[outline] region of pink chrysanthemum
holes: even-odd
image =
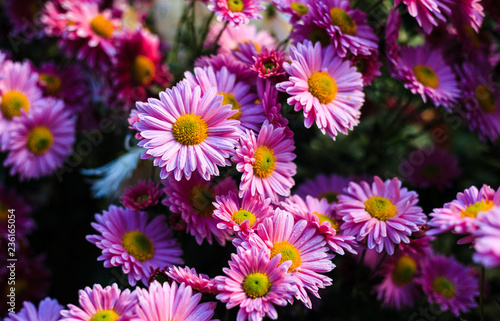
[[[95,284],[92,289],[89,287],[79,291],[79,301],[80,307],[70,304],[68,305],[69,309],[61,311],[62,316],[61,321],[77,321],[100,320],[116,320],[131,321],[136,320],[137,316],[135,312],[136,295],[128,289],[121,291],[115,282],[112,286],[108,286],[104,288],[99,284]]]
[[[229,263],[229,268],[224,268],[223,271],[228,276],[217,276],[215,279],[220,294],[217,295],[217,299],[226,304],[227,310],[237,306],[240,306],[237,316],[237,321],[243,321],[247,320],[256,321],[260,321],[266,316],[272,319],[277,319],[278,315],[274,305],[284,306],[293,301],[293,296],[297,293],[296,284],[296,279],[286,271],[292,266],[292,261],[281,262],[281,254],[270,257],[270,251],[265,247],[259,248],[253,247],[248,250],[239,247],[236,254],[232,254]]]
[[[470,129],[478,133],[479,137],[484,140],[496,141],[500,134],[500,98],[498,94],[499,89],[491,78],[487,76],[491,72],[491,68],[490,64],[480,63],[466,62],[459,71],[459,75],[461,92],[461,101],[465,102],[466,110],[466,118]]]
[[[187,286],[189,286],[194,290],[203,293],[218,294],[217,286],[214,279],[211,278],[204,274],[198,274],[194,268],[185,267],[181,268],[177,266],[172,266],[166,273],[166,275],[175,281],[179,283],[183,283]]]
[[[457,193],[457,199],[444,204],[443,208],[437,208],[430,214],[431,218],[428,224],[433,228],[427,233],[434,235],[445,232],[450,231],[456,234],[464,234],[468,236],[459,241],[459,244],[472,242],[473,238],[470,234],[477,229],[477,225],[486,215],[477,215],[482,212],[490,212],[492,209],[500,207],[500,188],[496,191],[487,185],[483,185],[479,191],[474,185],[467,189],[462,193]]]
[[[309,0],[271,0],[276,7],[276,9],[282,12],[287,13],[291,15],[291,22],[293,23],[300,20],[301,18],[309,12]]]
[[[257,196],[252,196],[248,193],[243,196],[243,198],[239,198],[235,193],[229,192],[228,196],[216,196],[216,203],[214,203],[215,209],[212,216],[220,221],[216,226],[220,229],[230,229],[237,233],[242,232],[246,235],[255,231],[258,226],[265,218],[273,215],[273,210],[270,199],[263,200]]]
[[[44,32],[46,36],[53,37],[61,37],[64,31],[68,25],[69,21],[66,15],[66,10],[60,5],[59,1],[49,1],[45,3],[44,7],[41,12],[40,21],[44,26]]]
[[[331,285],[331,279],[323,274],[330,272],[335,266],[332,262],[333,255],[328,253],[328,248],[326,245],[326,240],[317,232],[315,228],[309,226],[306,220],[295,221],[292,214],[281,209],[277,208],[273,217],[266,218],[259,226],[257,232],[250,235],[249,240],[242,242],[237,238],[234,244],[243,246],[247,250],[253,247],[261,248],[263,247],[268,248],[271,252],[271,258],[274,258],[278,253],[281,254],[280,263],[291,260],[292,264],[287,270],[296,278],[298,291],[295,295],[296,298],[304,303],[306,307],[311,308],[312,304],[307,292],[312,294],[319,298],[318,289]]]
[[[210,88],[202,95],[200,86],[193,89],[188,85],[181,82],[177,86],[160,93],[160,100],[150,98],[147,103],[137,102],[136,104],[139,114],[140,121],[134,125],[143,138],[138,144],[146,149],[140,157],[145,158],[154,157],[154,165],[161,168],[160,177],[165,180],[173,171],[175,179],[179,180],[183,177],[190,178],[193,172],[199,173],[205,180],[209,180],[212,175],[219,175],[219,170],[217,166],[227,166],[231,164],[228,158],[237,144],[239,120],[230,119],[237,111],[231,109],[231,105],[224,105],[222,95],[218,95],[216,88]]]
[[[201,245],[205,237],[210,245],[212,242],[213,236],[223,247],[226,241],[230,236],[230,230],[221,230],[216,227],[219,221],[212,216],[215,209],[214,203],[217,195],[226,195],[231,191],[236,192],[237,190],[235,181],[230,177],[214,182],[210,181],[206,181],[198,175],[193,175],[190,180],[183,179],[176,181],[171,179],[164,181],[165,187],[164,191],[167,196],[163,201],[164,205],[169,207],[173,213],[180,213],[183,219],[186,223],[186,231],[195,236],[197,243]]]
[[[89,235],[85,238],[102,250],[102,255],[98,257],[98,261],[103,261],[106,268],[117,266],[122,266],[123,272],[127,274],[129,283],[134,286],[140,279],[145,284],[151,268],[170,266],[174,264],[182,264],[183,260],[179,257],[183,254],[180,246],[174,238],[172,230],[168,228],[164,220],[166,216],[160,215],[148,223],[148,217],[146,212],[137,212],[111,205],[108,211],[95,215],[96,223],[92,223],[92,227],[100,234],[94,235]]]
[[[365,180],[359,184],[353,182],[345,189],[345,193],[338,196],[337,212],[345,222],[340,227],[344,234],[356,236],[357,242],[367,239],[367,247],[380,253],[385,250],[390,255],[394,254],[394,245],[403,242],[410,243],[409,235],[419,230],[419,225],[426,224],[426,216],[418,205],[418,195],[413,191],[409,191],[405,188],[401,188],[401,182],[396,178],[384,182],[379,177],[375,177],[371,187]]]
[[[210,0],[208,5],[208,9],[215,12],[217,20],[220,22],[228,21],[232,27],[236,27],[242,24],[245,25],[249,23],[251,19],[262,19],[262,16],[258,13],[266,8],[260,4],[260,0]]]
[[[336,253],[342,255],[346,254],[344,250],[354,254],[358,254],[355,250],[356,244],[355,237],[350,235],[343,235],[340,233],[339,222],[335,214],[334,208],[324,198],[320,200],[309,195],[305,197],[305,200],[298,195],[294,195],[281,202],[281,207],[294,215],[296,221],[304,219],[319,232],[319,234],[323,236],[331,250]]]
[[[269,31],[264,30],[257,32],[257,29],[255,25],[242,25],[236,28],[229,25],[222,33],[218,41],[219,46],[218,51],[219,54],[231,54],[232,50],[237,49],[239,43],[253,43],[258,52],[263,47],[275,47],[275,40],[269,32]],[[221,24],[216,24],[212,26],[208,37],[210,46],[215,41],[218,35],[222,31],[223,25]]]
[[[285,62],[286,55],[287,54],[283,51],[272,49],[268,49],[266,46],[262,51],[262,52],[253,57],[255,63],[249,68],[258,73],[258,77],[266,79],[273,77],[277,77],[286,73],[283,67],[283,63]]]
[[[271,80],[257,79],[257,94],[260,99],[266,116],[270,124],[277,128],[278,127],[285,127],[285,132],[288,137],[293,137],[293,132],[287,127],[288,123],[288,119],[283,115],[281,103],[279,102],[278,91],[275,86],[275,83]]]
[[[292,163],[296,156],[292,153],[295,148],[294,143],[292,138],[287,137],[284,127],[276,128],[266,121],[262,126],[257,138],[253,132],[247,130],[246,135],[240,138],[240,144],[236,149],[236,153],[231,160],[237,164],[236,169],[243,173],[240,185],[240,197],[249,192],[251,196],[260,195],[261,199],[270,198],[274,201],[278,201],[278,195],[285,196],[289,196],[291,187],[295,184],[293,178],[296,172],[296,164]]]
[[[34,220],[31,216],[31,209],[27,204],[29,203],[12,190],[8,189],[2,184],[0,184],[0,239],[2,244],[6,244],[3,239],[7,240],[8,238],[9,230],[12,231],[12,226],[10,229],[9,226],[9,218],[15,218],[15,235],[16,239],[26,241],[27,239],[27,235],[34,230],[36,224]]]
[[[19,174],[21,180],[41,177],[50,174],[62,165],[67,157],[72,153],[72,146],[75,140],[75,117],[68,112],[64,110],[64,103],[60,100],[56,100],[52,98],[47,98],[43,100],[43,105],[38,108],[32,110],[27,114],[23,112],[23,115],[15,120],[16,126],[12,128],[7,141],[9,153],[4,162],[4,166],[12,166],[10,170],[10,175]]]
[[[352,178],[348,177],[343,177],[336,174],[332,174],[328,176],[324,174],[319,174],[313,179],[309,179],[300,185],[298,187],[295,193],[300,197],[304,198],[308,195],[315,197],[319,199],[325,199],[331,204],[336,204],[338,201],[337,196],[343,192],[343,189],[347,187]]]
[[[458,161],[456,157],[443,148],[436,147],[435,149],[431,150],[424,148],[411,152],[409,158],[403,161],[400,165],[400,169],[405,171],[405,175],[410,183],[421,188],[436,187],[441,190],[451,186],[452,181],[460,175],[460,169],[458,166]]]
[[[494,268],[500,266],[500,208],[497,207],[487,214],[479,214],[482,216],[482,220],[478,222],[478,228],[473,234],[475,238],[474,247],[475,252],[473,255],[474,262],[481,264],[488,268]]]
[[[170,286],[166,281],[163,285],[156,281],[150,284],[148,289],[137,289],[138,305],[135,307],[139,320],[158,321],[172,320],[199,321],[209,321],[212,317],[216,306],[216,302],[210,302],[200,303],[202,293],[193,294],[192,288],[184,284],[178,285],[174,281]]]
[[[458,0],[450,3],[451,15],[451,20],[456,27],[457,28],[461,28],[465,25],[472,27],[478,33],[483,21],[485,14],[484,9],[480,2],[483,0]]]
[[[124,195],[120,198],[122,205],[132,210],[140,210],[148,208],[153,206],[158,203],[160,198],[163,194],[159,187],[160,183],[155,183],[151,180],[147,181],[143,181],[139,180],[136,185],[132,186],[125,190]]]
[[[237,75],[230,73],[224,66],[219,72],[210,67],[204,68],[195,68],[193,73],[186,70],[184,82],[193,88],[200,86],[202,94],[215,87],[218,94],[223,96],[222,105],[231,105],[232,110],[237,112],[229,118],[235,119],[240,121],[240,133],[243,134],[245,129],[257,131],[266,118],[261,104],[254,103],[258,98],[256,94],[252,91],[250,85],[242,81],[237,81]]]
[[[236,59],[232,54],[226,53],[221,53],[217,55],[203,56],[199,58],[194,62],[194,66],[202,68],[207,67],[212,67],[215,71],[219,71],[225,67],[231,74],[235,74],[239,80],[247,80],[255,77],[253,71],[245,64]]]
[[[477,306],[475,298],[479,293],[478,289],[479,285],[477,278],[473,276],[469,268],[461,264],[453,258],[448,258],[442,255],[436,254],[428,259],[426,263],[422,268],[422,275],[421,282],[424,293],[428,296],[430,303],[437,303],[443,311],[449,311],[458,317],[463,312],[468,312],[470,308]]]
[[[442,22],[446,22],[445,14],[449,14],[452,12],[448,6],[449,2],[448,0],[402,0],[402,1],[407,7],[409,14],[415,18],[420,26],[422,27],[425,33],[430,34],[434,26],[438,25],[440,21]],[[396,7],[402,2],[400,0],[395,0],[394,5]]]
[[[151,34],[146,28],[141,28],[134,32],[126,31],[121,34],[117,39],[117,43],[116,48],[117,52],[114,64],[111,69],[111,79],[113,79],[113,86],[119,98],[123,100],[128,106],[135,101],[145,101],[148,96],[150,86],[155,85],[159,87],[166,88],[172,80],[172,76],[170,75],[166,66],[162,64],[162,59],[160,51],[160,41],[157,35]]]
[[[291,47],[291,62],[284,63],[284,68],[290,76],[289,80],[276,85],[279,90],[288,93],[291,97],[287,99],[288,104],[293,105],[295,111],[303,110],[305,127],[310,128],[314,122],[323,133],[327,132],[334,140],[338,132],[345,134],[359,123],[360,109],[364,102],[363,83],[362,75],[353,67],[349,61],[345,61],[338,57],[334,48],[330,46],[323,49],[319,43],[313,45],[309,40],[303,44],[299,44],[295,47]]]
[[[59,304],[57,300],[48,297],[39,302],[38,308],[32,303],[27,301],[23,302],[23,307],[20,311],[16,313],[10,312],[7,318],[4,319],[4,321],[57,321],[61,319],[61,310],[63,310],[63,306]]]

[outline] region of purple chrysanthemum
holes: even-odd
[[[139,180],[136,185],[132,186],[125,190],[124,195],[120,198],[122,205],[132,210],[140,210],[148,208],[153,206],[157,204],[159,200],[163,193],[160,189],[160,184],[152,181],[143,181]]]
[[[61,319],[61,310],[63,310],[63,306],[59,304],[57,300],[48,297],[39,302],[38,308],[32,303],[27,301],[23,302],[23,308],[19,312],[15,313],[10,312],[7,318],[4,319],[4,321],[57,321]]]
[[[219,71],[223,68],[226,68],[231,74],[235,74],[239,80],[247,80],[250,78],[254,78],[254,72],[245,64],[236,59],[232,54],[226,53],[220,53],[220,54],[208,56],[203,56],[199,58],[194,62],[194,66],[202,68],[207,67],[212,67],[215,71]]]

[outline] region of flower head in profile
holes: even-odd
[[[218,294],[217,286],[215,280],[204,274],[198,274],[194,268],[185,267],[181,268],[177,266],[174,266],[169,268],[165,274],[172,279],[180,284],[181,283],[191,287],[194,291],[198,291],[204,293]]]
[[[249,23],[251,19],[262,19],[262,16],[258,13],[263,10],[264,10],[264,6],[260,5],[260,0],[210,0],[208,5],[208,9],[215,12],[218,22],[223,22],[228,21],[230,25],[236,27],[242,24],[244,25]]]
[[[20,311],[16,313],[10,312],[7,318],[4,319],[4,321],[57,321],[61,319],[61,310],[63,310],[63,306],[59,304],[57,300],[48,297],[39,302],[38,308],[32,303],[27,301],[23,302],[23,307]]]
[[[498,207],[487,214],[483,213],[482,216],[484,216],[482,220],[478,222],[478,228],[473,234],[475,238],[474,247],[475,252],[473,255],[474,262],[481,264],[488,268],[494,268],[500,266],[500,208]]]

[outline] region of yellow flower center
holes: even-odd
[[[239,120],[239,119],[241,115],[241,105],[235,98],[234,94],[232,93],[221,93],[219,94],[223,95],[223,102],[222,100],[223,105],[229,104],[232,105],[232,109],[235,110],[237,110],[237,113],[230,117],[229,119]]]
[[[444,298],[449,299],[454,297],[455,293],[455,287],[453,283],[447,278],[443,277],[435,277],[432,283],[432,289]]]
[[[326,31],[326,30],[319,28],[315,28],[317,29],[312,29],[309,34],[309,38],[314,45],[316,42],[320,42],[321,46],[324,47],[328,45],[330,41],[331,37],[330,36]]]
[[[119,315],[115,312],[112,310],[98,310],[92,317],[90,320],[91,321],[116,321],[119,317]]]
[[[215,194],[213,190],[209,187],[205,185],[200,184],[194,186],[189,193],[189,199],[193,207],[198,213],[200,215],[206,217],[211,217],[213,212],[215,208],[213,204],[215,201]]]
[[[286,241],[274,243],[271,249],[271,259],[279,253],[281,254],[280,264],[288,260],[292,260],[292,264],[288,270],[288,272],[294,272],[301,264],[301,256],[299,250],[295,246],[291,244]]]
[[[407,284],[414,278],[417,266],[416,261],[408,256],[401,256],[396,262],[393,270],[391,275],[394,283],[399,286],[403,286]]]
[[[131,75],[133,83],[137,85],[149,85],[154,78],[156,69],[154,64],[152,60],[147,57],[142,55],[138,55],[134,60],[131,69]]]
[[[427,87],[433,88],[433,89],[437,88],[439,84],[439,80],[434,70],[428,66],[422,65],[416,65],[413,69],[414,74],[418,81],[422,84]]]
[[[489,89],[489,88],[483,85],[478,85],[475,89],[475,96],[478,101],[480,107],[485,113],[489,114],[493,113],[496,109],[496,103],[493,94]]]
[[[264,273],[256,272],[255,273],[251,273],[247,275],[243,281],[242,285],[243,289],[247,296],[254,299],[262,297],[266,295],[269,291],[271,287],[271,283],[268,276]]]
[[[298,14],[300,16],[302,16],[308,13],[309,9],[307,6],[301,3],[295,2],[291,2],[290,6],[292,10]]]
[[[378,219],[382,221],[386,221],[397,214],[397,209],[395,205],[388,199],[384,197],[372,196],[365,202],[365,208],[368,213],[373,217]]]
[[[47,127],[43,126],[38,126],[31,130],[28,136],[27,142],[26,146],[29,151],[34,154],[41,155],[45,153],[50,149],[53,144],[54,138],[52,133]]]
[[[330,222],[331,227],[335,229],[338,233],[339,229],[338,222],[333,218],[329,216],[315,212],[312,213],[318,216],[321,225],[324,222]]]
[[[61,90],[61,82],[60,78],[53,74],[43,73],[39,76],[40,81],[44,83],[47,89],[47,93],[52,96],[54,96],[58,94]]]
[[[111,21],[107,20],[102,14],[99,14],[93,18],[90,22],[90,26],[94,33],[101,37],[106,39],[110,39],[114,30],[114,27]]]
[[[325,198],[328,202],[329,203],[338,202],[338,198],[336,197],[340,194],[337,192],[331,191],[327,191],[322,193],[317,197],[320,199]]]
[[[462,211],[461,215],[464,217],[476,218],[479,212],[489,210],[494,206],[493,201],[489,200],[483,200],[475,203],[466,207],[466,209]]]
[[[180,143],[184,145],[197,145],[202,143],[206,139],[208,131],[208,127],[206,123],[200,116],[191,114],[186,114],[179,117],[174,124],[172,129],[172,133],[175,139]]]
[[[254,154],[255,162],[253,165],[253,171],[255,175],[261,178],[266,178],[274,172],[275,166],[276,158],[272,149],[271,149],[266,146],[261,146],[257,148]]]
[[[330,14],[332,22],[333,25],[338,26],[341,30],[343,34],[354,35],[355,35],[357,30],[357,26],[356,24],[348,13],[344,10],[340,8],[336,7],[330,10]]]
[[[320,71],[312,73],[308,80],[309,91],[312,95],[318,99],[321,104],[327,104],[331,102],[335,99],[337,92],[337,85],[334,79],[326,72]]]
[[[124,234],[122,238],[122,244],[126,251],[131,255],[137,259],[142,262],[146,261],[152,258],[154,253],[154,245],[152,242],[145,234],[138,231],[131,231]]]
[[[246,220],[248,220],[250,224],[249,223],[250,227],[252,227],[256,219],[256,216],[250,212],[246,211],[247,210],[240,209],[239,211],[235,211],[232,216],[232,220],[239,225],[241,225],[242,222]]]
[[[13,90],[8,92],[4,94],[1,98],[0,108],[3,115],[6,119],[11,120],[13,117],[21,115],[21,108],[28,112],[30,108],[30,104],[26,96],[22,93],[18,91]]]
[[[244,5],[243,0],[228,0],[227,2],[228,8],[230,11],[235,12],[242,12],[244,8]]]

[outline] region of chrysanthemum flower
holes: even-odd
[[[250,19],[262,19],[262,16],[258,13],[266,8],[260,4],[260,0],[210,0],[208,5],[208,9],[215,12],[217,20],[221,22],[229,21],[230,25],[236,27],[242,24],[248,24],[250,21]]]
[[[444,204],[443,208],[436,208],[430,213],[431,219],[428,224],[433,228],[428,233],[432,235],[450,231],[456,234],[464,234],[468,236],[459,241],[459,244],[472,242],[473,238],[470,234],[476,230],[478,222],[482,220],[485,216],[477,215],[481,212],[488,212],[493,209],[500,207],[500,188],[496,191],[487,185],[483,185],[479,191],[474,185],[467,189],[462,193],[458,193],[456,199],[448,203]]]
[[[258,77],[266,79],[273,77],[277,77],[286,73],[283,67],[284,62],[286,57],[284,51],[273,49],[268,49],[266,46],[262,51],[262,52],[253,57],[255,63],[249,68],[258,73]]]
[[[273,217],[266,218],[259,226],[257,232],[250,235],[248,241],[241,242],[238,238],[234,241],[248,250],[254,247],[260,248],[265,247],[271,251],[271,258],[274,258],[278,253],[281,254],[280,264],[290,260],[292,263],[288,270],[297,280],[297,285],[298,291],[295,295],[296,298],[304,303],[306,307],[311,308],[312,304],[307,292],[312,294],[319,298],[318,289],[331,285],[331,279],[323,274],[331,271],[335,266],[332,262],[333,255],[328,253],[328,248],[326,245],[326,240],[317,232],[315,228],[311,227],[306,220],[302,220],[295,222],[293,215],[286,211],[277,208]]]
[[[473,255],[474,262],[481,264],[488,268],[492,268],[500,266],[500,208],[497,207],[487,214],[479,214],[482,216],[482,220],[478,222],[478,228],[473,234],[475,238],[474,247],[475,252]]]
[[[272,319],[277,319],[278,315],[274,305],[284,306],[293,301],[293,297],[297,291],[296,286],[296,279],[286,271],[292,266],[292,261],[281,262],[281,255],[276,255],[271,258],[269,250],[265,247],[259,248],[253,247],[248,250],[239,247],[236,254],[232,254],[229,263],[229,268],[224,268],[223,271],[228,276],[217,276],[215,279],[220,294],[217,295],[217,299],[226,304],[227,309],[239,306],[240,308],[237,315],[237,321],[243,321],[247,320],[260,321],[266,316]]]
[[[223,68],[226,68],[231,74],[235,74],[239,80],[243,80],[247,81],[250,79],[256,78],[254,72],[245,64],[236,59],[232,54],[226,53],[220,53],[220,54],[208,56],[203,56],[199,58],[194,62],[194,66],[202,68],[207,67],[212,67],[215,71],[219,71]]]
[[[305,181],[299,186],[295,192],[298,196],[304,198],[308,195],[315,197],[319,199],[325,199],[331,204],[338,202],[337,196],[343,192],[343,189],[347,187],[352,178],[348,177],[344,177],[336,174],[332,174],[328,176],[324,174],[319,174],[313,179],[309,179]]]
[[[379,177],[375,177],[371,187],[365,180],[359,184],[351,182],[343,194],[338,196],[337,212],[345,222],[340,226],[345,235],[355,235],[357,242],[367,239],[367,247],[380,253],[385,250],[391,256],[394,252],[394,245],[403,242],[410,243],[409,235],[419,230],[418,226],[426,223],[426,216],[418,205],[418,195],[414,192],[401,187],[401,182],[396,178],[384,182]]]
[[[139,319],[151,321],[178,320],[209,321],[212,317],[216,306],[216,302],[210,302],[200,303],[202,293],[193,294],[192,288],[183,284],[179,286],[174,281],[170,286],[167,281],[163,285],[156,281],[150,284],[148,289],[137,288],[138,303],[136,307],[136,311]]]
[[[426,263],[422,268],[422,275],[421,282],[424,293],[428,296],[430,303],[437,303],[443,311],[449,311],[458,317],[460,313],[469,311],[470,308],[477,306],[475,298],[479,293],[478,289],[479,283],[477,279],[472,274],[469,268],[461,264],[453,258],[448,258],[442,255],[436,254],[428,259]]]
[[[136,185],[132,186],[125,190],[124,195],[120,199],[122,204],[126,207],[132,210],[140,210],[148,208],[153,206],[158,203],[160,198],[163,194],[159,187],[160,183],[155,183],[151,180],[147,181],[148,182],[139,180]]]
[[[68,25],[69,21],[66,15],[66,11],[61,6],[59,2],[49,1],[45,3],[44,7],[41,12],[40,21],[44,26],[44,32],[46,36],[53,37],[61,37],[64,31]]]
[[[451,15],[451,20],[456,27],[456,28],[460,28],[464,26],[464,25],[469,26],[478,33],[483,22],[485,15],[484,9],[481,4],[481,0],[458,0],[450,3]]]
[[[166,216],[160,215],[148,223],[147,212],[137,212],[111,205],[108,211],[95,215],[96,223],[92,223],[93,228],[100,234],[94,235],[89,235],[85,238],[102,250],[102,255],[98,257],[98,261],[103,261],[106,268],[117,266],[122,266],[123,272],[128,275],[128,280],[131,285],[135,285],[137,281],[141,280],[146,283],[151,268],[170,266],[174,264],[182,264],[183,260],[179,257],[183,254],[180,246],[174,238],[172,230],[168,228],[164,220]]]
[[[89,287],[79,291],[79,301],[80,307],[70,304],[68,305],[69,309],[61,311],[62,316],[61,320],[68,321],[109,320],[118,320],[129,321],[136,320],[137,316],[135,312],[136,297],[135,292],[131,293],[129,289],[121,291],[116,283],[112,285],[104,288],[99,284],[95,284],[92,289]]]
[[[402,1],[407,7],[409,14],[415,18],[420,26],[421,26],[425,33],[430,34],[434,26],[438,25],[440,21],[442,22],[446,22],[445,14],[450,14],[451,12],[449,7],[450,1],[446,0],[402,0]],[[395,0],[394,5],[396,7],[402,2],[400,0]]]
[[[223,246],[231,234],[229,230],[221,230],[217,228],[217,224],[220,221],[212,216],[215,209],[214,203],[217,195],[226,195],[231,191],[236,192],[237,190],[235,181],[230,177],[214,182],[210,181],[206,181],[198,175],[193,175],[190,180],[183,179],[176,181],[171,179],[164,181],[165,187],[164,191],[166,196],[162,203],[170,208],[173,213],[180,213],[183,219],[186,223],[186,231],[195,236],[197,243],[201,245],[205,237],[210,245],[213,237]]]
[[[345,134],[359,123],[360,109],[364,102],[363,83],[362,75],[353,67],[349,61],[345,61],[338,57],[334,48],[329,46],[323,49],[318,42],[314,46],[309,40],[303,44],[299,43],[296,47],[290,49],[291,62],[284,63],[284,68],[290,76],[289,80],[276,85],[279,90],[288,93],[291,97],[287,99],[288,104],[293,105],[295,111],[303,110],[305,127],[310,128],[314,122],[323,133],[327,132],[334,140],[338,132]]]
[[[274,5],[276,6],[276,9],[282,12],[287,13],[291,15],[291,22],[295,22],[298,21],[305,15],[309,12],[309,0],[272,0]]]
[[[19,174],[21,180],[41,177],[50,174],[64,163],[66,157],[70,155],[72,151],[72,146],[75,140],[75,117],[68,112],[64,110],[64,103],[60,100],[56,100],[52,98],[45,98],[43,106],[32,110],[27,114],[23,112],[23,115],[15,120],[16,124],[11,130],[8,136],[7,145],[9,149],[9,153],[4,162],[4,166],[12,166],[10,170],[10,175]]]
[[[177,86],[160,93],[160,100],[150,98],[147,103],[137,102],[140,121],[134,125],[143,138],[138,144],[146,149],[140,157],[145,158],[154,157],[154,165],[161,168],[160,177],[165,180],[173,171],[176,180],[180,180],[183,176],[189,179],[193,172],[198,172],[205,180],[209,180],[212,175],[219,175],[218,166],[226,166],[230,165],[228,158],[237,144],[239,120],[230,119],[237,111],[231,109],[231,105],[224,105],[222,96],[217,94],[216,88],[209,89],[202,95],[200,86],[193,89],[188,85],[181,82]]]
[[[194,268],[185,267],[181,268],[177,266],[172,266],[166,273],[166,275],[175,281],[179,283],[183,283],[187,286],[189,286],[194,290],[203,293],[219,294],[215,280],[211,278],[204,274],[198,274]]]
[[[258,98],[256,94],[251,91],[251,85],[241,81],[237,81],[237,75],[230,73],[224,66],[220,71],[216,71],[210,66],[205,68],[195,68],[193,73],[186,70],[184,82],[193,88],[200,86],[202,95],[211,88],[215,87],[218,94],[223,96],[222,105],[231,105],[232,110],[237,112],[229,118],[235,119],[240,121],[240,132],[244,134],[244,129],[249,129],[257,132],[266,118],[261,104],[254,103]]]
[[[63,306],[59,304],[57,300],[48,297],[39,302],[38,308],[32,303],[27,301],[23,302],[23,307],[20,311],[16,313],[10,312],[7,318],[4,319],[4,321],[57,321],[61,319],[61,310],[63,310]]]
[[[232,50],[237,49],[239,43],[253,43],[258,52],[264,47],[275,47],[276,41],[268,31],[264,30],[258,31],[255,25],[242,25],[237,28],[229,26],[222,32],[217,44],[219,44],[218,53],[231,54]],[[224,26],[222,24],[216,24],[212,26],[207,38],[211,46]]]
[[[0,184],[0,239],[3,238],[7,239],[9,234],[8,221],[9,216],[15,215],[15,233],[16,239],[22,240],[26,240],[27,235],[35,228],[36,224],[30,213],[31,210],[27,201],[14,192],[14,190],[8,189],[2,184]],[[9,210],[15,210],[11,214]],[[0,241],[5,245],[4,241]]]
[[[257,94],[260,99],[266,116],[270,124],[271,124],[275,127],[285,127],[285,132],[288,137],[293,137],[293,132],[287,127],[288,119],[283,115],[281,103],[279,102],[278,91],[275,86],[274,81],[270,80],[261,79],[257,79]]]
[[[270,199],[263,200],[258,196],[252,196],[248,193],[243,196],[243,198],[240,198],[234,193],[230,191],[228,195],[216,196],[215,209],[212,216],[220,221],[217,225],[218,229],[230,229],[237,233],[240,232],[247,234],[254,232],[258,226],[265,218],[273,215],[273,210]]]
[[[245,136],[240,137],[240,144],[236,149],[236,155],[232,156],[232,161],[237,163],[236,169],[243,173],[240,185],[240,197],[249,192],[253,197],[258,194],[263,199],[270,198],[274,201],[278,201],[278,195],[285,196],[290,195],[290,190],[294,183],[293,177],[296,172],[296,165],[292,162],[296,156],[292,152],[295,148],[293,140],[286,136],[285,127],[276,128],[266,121],[262,126],[257,138],[253,132],[247,130]]]

